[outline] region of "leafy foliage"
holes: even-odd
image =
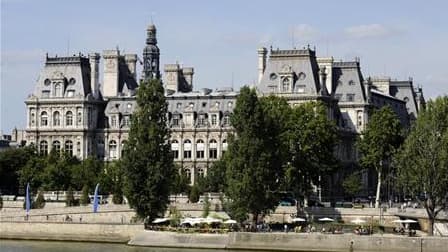
[[[389,106],[385,106],[380,109],[373,112],[366,129],[363,133],[361,138],[358,139],[358,146],[362,155],[361,160],[361,165],[365,168],[374,168],[378,175],[378,181],[375,207],[379,208],[381,183],[386,168],[390,168],[389,165],[393,155],[401,144],[403,140],[401,124],[393,110]]]
[[[17,170],[25,166],[30,159],[36,155],[36,151],[33,145],[28,147],[13,149],[8,149],[4,151],[0,152],[0,191],[4,194],[17,194],[19,191],[19,185],[21,185],[18,173],[17,175]],[[38,188],[37,186],[33,188]]]
[[[199,187],[197,185],[193,185],[191,188],[191,190],[189,196],[189,201],[192,203],[197,203],[199,201],[200,195]]]
[[[395,157],[394,164],[396,165],[399,184],[404,188],[406,193],[413,196],[417,200],[421,201],[422,205],[426,208],[430,224],[429,233],[433,235],[433,227],[434,221],[438,213],[444,209],[448,209],[448,102],[448,96],[440,97],[428,103],[426,109],[421,112],[416,120],[415,124],[400,150]]]
[[[80,199],[80,204],[83,205],[88,205],[90,203],[89,192],[89,187],[88,185],[84,185],[82,188],[82,193]]]
[[[203,206],[203,210],[202,217],[206,218],[209,215],[210,211],[211,204],[209,200],[208,195],[205,195],[204,200]]]
[[[169,143],[170,132],[167,123],[167,104],[165,99],[163,86],[158,79],[143,81],[140,85],[137,94],[137,108],[133,115],[131,127],[128,141],[124,148],[124,155],[122,161],[125,178],[125,194],[130,204],[136,211],[138,218],[147,218],[148,221],[152,221],[157,217],[163,215],[169,203],[169,197],[170,192],[176,172]]]
[[[78,205],[78,202],[75,200],[73,190],[70,186],[67,192],[66,199],[66,205],[67,207],[76,206]]]
[[[352,175],[347,176],[344,180],[342,185],[346,194],[351,197],[355,197],[354,196],[361,191],[362,187],[359,174],[355,173],[350,174]]]
[[[39,191],[38,195],[33,205],[33,208],[37,209],[41,209],[44,208],[45,204],[45,201],[44,196],[42,191]]]

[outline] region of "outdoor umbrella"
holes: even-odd
[[[407,223],[405,224],[412,223],[417,223],[417,221],[410,219],[405,219],[404,221],[403,219],[401,223]]]
[[[237,221],[230,219],[225,221],[224,220],[224,224],[236,224],[237,222]]]
[[[327,217],[323,217],[325,218],[319,218],[318,220],[322,222],[332,222],[335,220]]]
[[[293,222],[303,222],[307,221],[303,218],[295,217],[297,218],[293,218],[292,221]]]
[[[351,222],[357,224],[365,223],[367,221],[360,219],[354,219],[356,220],[352,220]]]
[[[170,220],[169,218],[157,218],[151,223],[155,224],[162,223],[166,222]]]

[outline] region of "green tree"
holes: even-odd
[[[352,198],[352,201],[355,195],[361,191],[362,187],[362,186],[359,175],[355,173],[350,174],[352,175],[347,176],[344,180],[342,185],[344,189],[344,192]]]
[[[402,147],[395,157],[394,162],[397,168],[397,172],[399,184],[405,189],[405,192],[411,195],[423,205],[426,209],[429,221],[429,234],[433,236],[434,230],[434,220],[441,211],[448,208],[447,198],[448,200],[448,96],[440,97],[428,103],[426,109],[420,112],[414,126]]]
[[[77,164],[70,164],[67,166],[71,166],[71,183],[73,187],[79,190],[86,184],[89,188],[94,188],[99,181],[99,177],[104,177],[104,167],[103,162],[94,157],[90,156],[81,162]],[[103,184],[102,185],[103,188]]]
[[[22,169],[27,163],[31,159],[37,156],[34,146],[29,146],[22,148],[13,148],[0,152],[0,191],[4,194],[18,194],[19,190],[19,186],[23,183],[20,184],[18,171]],[[23,184],[25,184],[30,181],[28,181]]]
[[[226,153],[226,178],[227,186],[225,192],[229,199],[229,204],[230,214],[239,221],[243,221],[247,218],[247,214],[252,214],[252,222],[256,222],[259,215],[267,214],[274,209],[278,203],[276,195],[279,180],[278,176],[282,163],[276,163],[279,159],[276,152],[272,149],[276,146],[269,146],[276,140],[270,138],[271,135],[276,136],[279,134],[270,128],[265,117],[264,107],[259,100],[255,91],[243,86],[237,99],[235,108],[231,117],[231,122],[235,131],[235,135],[230,135],[228,151]]]
[[[90,203],[89,192],[89,187],[87,184],[82,187],[82,193],[80,199],[80,204],[86,206],[84,205],[88,205]]]
[[[183,169],[179,169],[178,168],[179,172],[176,172],[173,182],[172,188],[171,190],[173,194],[187,193],[187,195],[190,191],[190,180]]]
[[[69,187],[66,195],[66,206],[69,207],[76,206],[77,204],[76,200],[75,202],[74,193],[72,187]]]
[[[289,145],[289,161],[285,168],[286,190],[293,192],[298,202],[300,197],[305,198],[305,205],[307,205],[307,200],[311,191],[311,184],[319,185],[320,181],[319,177],[325,174],[329,174],[336,168],[338,163],[334,155],[334,148],[338,138],[337,130],[334,122],[328,119],[327,114],[327,109],[323,103],[319,102],[309,102],[292,108],[287,127],[288,140],[286,141]]]
[[[205,185],[205,191],[212,192],[223,192],[226,187],[226,164],[225,157],[220,157],[222,158],[216,161],[215,161],[207,172],[207,177],[206,175],[204,183]]]
[[[45,204],[45,201],[44,196],[42,191],[39,191],[38,195],[33,205],[33,208],[37,209],[41,209],[44,208]]]
[[[21,185],[25,185],[29,183],[31,188],[40,188],[43,184],[43,173],[47,165],[46,158],[42,156],[34,155],[33,155],[23,167],[19,168],[17,172],[19,179],[19,184]]]
[[[207,193],[204,197],[203,210],[202,217],[207,218],[210,212],[210,210],[211,204],[209,200]]]
[[[192,203],[197,203],[199,201],[200,195],[199,187],[197,185],[193,185],[191,188],[189,195],[189,201]]]
[[[136,211],[138,217],[143,218],[147,218],[147,221],[152,221],[157,217],[163,215],[169,203],[169,197],[176,171],[173,162],[173,158],[169,143],[170,133],[167,122],[167,103],[165,99],[162,83],[158,79],[153,79],[142,82],[139,87],[136,100],[137,106],[132,118],[132,122],[128,141],[124,149],[124,155],[122,161],[125,177],[125,194],[130,204]]]
[[[378,177],[377,182],[375,208],[379,208],[380,200],[380,193],[382,180],[385,175],[384,173],[390,166],[392,156],[403,141],[401,124],[397,116],[389,106],[383,106],[381,109],[374,111],[365,130],[362,135],[358,140],[358,145],[361,155],[361,165],[365,168],[373,168],[376,172]]]

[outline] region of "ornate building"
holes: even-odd
[[[108,161],[120,158],[127,139],[132,115],[136,105],[135,98],[138,82],[136,70],[137,54],[121,55],[119,49],[103,51],[103,85],[99,84],[99,70],[100,54],[95,53],[84,56],[80,54],[69,57],[46,57],[45,65],[40,75],[33,93],[26,101],[27,109],[27,123],[26,132],[27,144],[35,144],[41,153],[47,153],[51,150],[59,151],[63,149],[82,159],[92,155]],[[285,97],[292,106],[308,101],[321,101],[327,106],[328,118],[336,121],[342,137],[336,151],[339,158],[348,165],[356,164],[358,159],[354,144],[355,137],[364,130],[369,118],[370,108],[389,105],[396,111],[404,125],[409,125],[410,121],[414,120],[424,103],[422,89],[414,90],[412,79],[404,81],[394,81],[389,78],[363,78],[359,61],[346,62],[336,61],[332,58],[317,58],[314,50],[308,48],[288,50],[277,50],[262,48],[258,50],[258,65],[259,83],[255,86],[260,96],[275,95]],[[230,89],[203,89],[199,91],[193,91],[193,81],[194,69],[176,64],[164,65],[163,79],[169,111],[168,117],[172,132],[171,145],[175,160],[186,172],[193,184],[199,176],[205,176],[212,162],[220,158],[227,147],[227,136],[232,130],[229,119],[238,93]],[[161,78],[160,69],[160,51],[157,45],[156,28],[153,24],[147,27],[146,45],[143,51],[143,66],[142,79]]]

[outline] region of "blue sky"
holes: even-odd
[[[363,76],[381,76],[386,75],[399,79],[414,78],[414,84],[422,85],[427,98],[448,94],[448,74],[446,61],[448,57],[448,27],[448,1],[408,1],[402,0],[390,1],[289,1],[285,0],[267,1],[160,1],[146,1],[82,0],[72,1],[50,0],[1,0],[1,50],[0,129],[9,134],[13,127],[24,128],[26,119],[24,100],[33,92],[35,82],[43,65],[45,53],[63,55],[81,52],[85,54],[118,47],[126,53],[136,53],[141,55],[145,40],[145,30],[152,18],[158,29],[158,40],[161,51],[161,64],[178,62],[195,68],[194,88],[198,89],[204,87],[240,86],[254,83],[257,75],[257,48],[261,46],[280,48],[304,47],[308,44],[316,48],[317,56],[332,56],[336,59],[350,60],[360,56]]]

